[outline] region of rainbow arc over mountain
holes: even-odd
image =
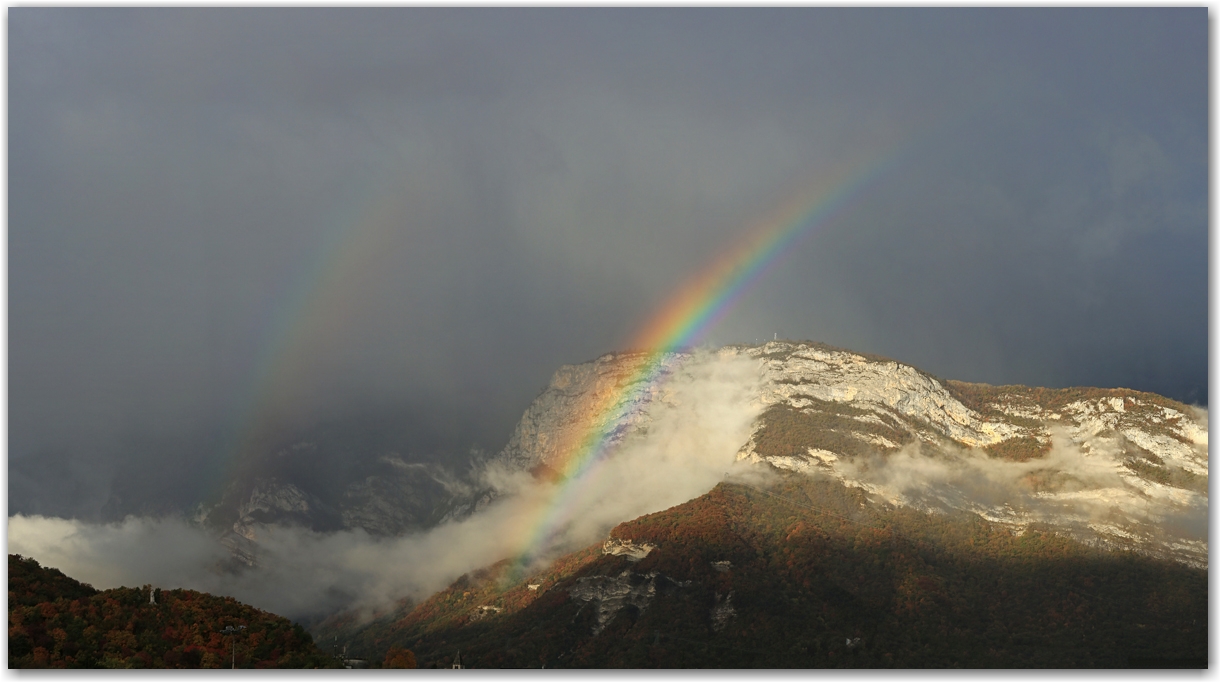
[[[518,577],[537,560],[548,556],[555,539],[572,517],[583,486],[595,477],[597,465],[613,453],[614,442],[602,425],[621,423],[639,403],[638,398],[663,382],[674,359],[673,351],[696,345],[788,252],[910,156],[910,146],[861,164],[845,165],[821,174],[742,232],[742,237],[688,280],[657,310],[634,336],[628,347],[643,351],[634,376],[624,383],[624,389],[599,396],[585,413],[591,415],[559,449],[560,455],[549,463],[557,485],[518,529],[520,549],[506,578]],[[220,491],[233,469],[266,449],[276,431],[276,405],[296,391],[301,370],[327,351],[329,340],[358,296],[353,273],[375,267],[389,250],[382,247],[408,213],[409,199],[388,191],[381,199],[358,202],[356,210],[341,211],[334,236],[291,288],[275,315],[268,316],[264,347],[233,410],[234,429],[223,448],[217,469],[199,481],[203,491]]]
[[[811,234],[900,163],[901,155],[892,155],[874,163],[824,176],[752,225],[734,245],[685,282],[645,323],[629,347],[643,351],[646,357],[622,390],[606,392],[584,413],[591,415],[568,441],[560,444],[558,460],[549,462],[558,484],[551,495],[544,501],[524,531],[523,549],[513,562],[506,579],[514,583],[537,561],[546,557],[572,515],[584,484],[595,475],[596,466],[612,454],[615,442],[602,426],[619,423],[641,404],[638,398],[664,380],[675,351],[695,345],[771,270],[794,245]]]

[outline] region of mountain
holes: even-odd
[[[466,667],[898,667],[1207,667],[1207,572],[1175,561],[1087,545],[1046,529],[1029,528],[1019,533],[970,513],[937,514],[875,504],[868,493],[825,475],[786,472],[765,489],[743,481],[727,481],[688,503],[615,526],[606,541],[559,558],[545,569],[513,581],[507,561],[465,575],[447,589],[398,615],[358,627],[337,627],[328,635],[345,639],[352,650],[374,659],[392,647],[412,649],[421,667],[448,667],[458,653]]]
[[[743,403],[758,413],[749,437],[738,450],[737,459],[801,473],[820,472],[870,493],[875,501],[927,510],[967,510],[1016,530],[1043,523],[1081,540],[1134,549],[1203,567],[1207,565],[1206,525],[1208,466],[1206,414],[1162,396],[1128,389],[1076,388],[1054,389],[976,384],[941,379],[901,362],[809,342],[776,341],[760,346],[729,346],[712,352],[668,354],[663,363],[670,374],[692,373],[700,366],[746,361],[757,364],[757,377]],[[544,393],[528,408],[506,447],[490,463],[510,469],[540,471],[557,466],[559,444],[600,415],[592,413],[608,391],[630,395],[636,404],[616,421],[596,425],[613,443],[646,438],[655,414],[674,407],[663,381],[645,388],[638,368],[650,357],[645,353],[606,354],[593,362],[559,368]],[[454,517],[482,508],[500,492],[487,486],[455,505]]]
[[[650,543],[662,557],[676,551],[687,565],[719,550],[628,535],[634,548],[602,556],[603,543],[622,523],[696,503],[719,490],[741,490],[743,470],[763,476],[750,484],[769,493],[772,486],[821,486],[779,504],[850,496],[863,515],[915,542],[899,555],[921,557],[926,575],[855,536],[821,530],[846,566],[893,589],[884,599],[852,601],[836,590],[811,595],[778,586],[819,582],[830,569],[818,560],[796,561],[788,574],[760,568],[747,579],[778,591],[750,604],[800,604],[816,611],[870,607],[886,615],[888,627],[951,633],[966,649],[945,648],[940,659],[917,654],[931,645],[896,644],[894,632],[841,613],[836,622],[845,641],[887,641],[888,659],[852,654],[861,665],[951,665],[950,652],[970,650],[977,665],[1125,665],[1124,650],[1139,659],[1197,661],[1197,649],[1175,649],[1164,642],[1198,633],[1173,630],[1169,622],[1193,613],[1187,603],[1206,603],[1207,537],[1207,412],[1152,394],[1121,388],[1039,388],[974,384],[940,378],[898,361],[809,342],[776,341],[764,344],[664,353],[655,371],[644,371],[657,357],[643,352],[610,353],[585,364],[562,366],[525,412],[505,447],[457,475],[436,461],[414,461],[387,443],[355,443],[353,434],[315,435],[275,450],[234,477],[221,503],[201,510],[200,520],[223,534],[239,568],[258,561],[259,539],[270,526],[297,524],[317,531],[362,530],[382,539],[491,517],[523,493],[523,479],[544,488],[564,466],[565,445],[591,427],[608,444],[595,485],[572,502],[549,556],[576,572],[552,572],[552,582],[484,594],[473,606],[446,589],[444,605],[422,590],[376,613],[339,613],[311,628],[314,635],[375,661],[383,660],[391,645],[413,650],[422,666],[442,664],[451,644],[483,646],[472,634],[515,613],[505,600],[527,606],[550,585],[587,578],[582,589],[568,583],[551,597],[606,616],[599,628],[624,627],[602,602],[641,610],[677,583],[704,584],[695,572],[627,572],[610,564]],[[973,571],[1011,575],[1021,600],[1042,605],[1027,612],[990,602],[986,612],[941,604],[923,616],[900,601],[906,583],[956,585],[978,601],[986,577]],[[1058,635],[1109,647],[1101,658],[1084,656],[1075,645],[1060,657],[1026,652],[1021,646],[1044,646],[1036,624],[1062,615],[1061,589],[1108,584]],[[750,637],[723,646],[766,653],[760,659],[707,658],[719,665],[838,665],[845,660],[810,645],[831,646],[824,628],[807,632],[802,655],[787,659]],[[597,644],[572,642],[541,657],[556,665],[617,665],[677,665],[671,654],[664,664]],[[769,616],[742,601],[749,589],[735,585],[700,593],[718,623],[731,613],[763,624]],[[1126,628],[1094,641],[1095,614],[1127,618],[1159,644],[1141,649]],[[749,556],[768,564],[789,559],[767,529],[755,529]],[[1136,608],[1162,578],[1176,585],[1172,612],[1150,613]],[[485,651],[484,665],[534,665],[540,662]],[[978,538],[946,549],[926,532]],[[693,615],[688,614],[686,639],[705,643]],[[489,559],[485,557],[435,579],[436,586]],[[979,626],[997,633],[994,640],[962,639]],[[1115,565],[1145,577],[1134,583],[1114,575]],[[436,538],[427,551],[465,552]],[[977,543],[1009,548],[1005,552],[978,554]],[[1108,599],[1130,602],[1130,611],[1112,611]],[[1067,587],[1055,577],[1064,572],[1081,577]],[[482,584],[478,570],[464,578],[467,585]],[[447,555],[434,564],[457,568]],[[540,624],[550,616],[530,611]]]
[[[199,508],[196,518],[219,534],[242,563],[253,564],[260,525],[300,525],[319,531],[361,529],[376,537],[395,536],[470,516],[507,492],[487,471],[531,472],[538,477],[558,467],[560,445],[593,422],[612,444],[646,441],[657,418],[683,408],[674,390],[702,370],[731,363],[751,365],[753,374],[743,383],[739,409],[755,415],[736,458],[798,473],[821,471],[888,503],[928,510],[967,510],[1017,530],[1044,523],[1081,540],[1135,549],[1206,567],[1207,418],[1200,411],[1157,395],[1125,389],[999,387],[941,379],[901,362],[810,342],[777,341],[758,346],[731,346],[710,351],[665,353],[661,380],[646,385],[639,368],[653,356],[640,352],[611,353],[586,363],[561,367],[523,415],[505,447],[493,457],[475,457],[464,471],[391,448],[393,444],[323,431],[274,450],[232,478],[219,502]],[[634,402],[612,422],[597,406],[619,394]]]
[[[471,453],[452,454],[463,430],[470,431],[468,420],[453,418],[449,409],[405,405],[401,414],[383,411],[323,423],[309,429],[287,433],[252,456],[241,460],[214,498],[199,502],[188,515],[219,538],[233,553],[236,567],[257,563],[260,526],[297,526],[320,532],[360,530],[374,537],[389,537],[433,527],[454,495],[465,493],[463,476],[454,472],[454,462],[463,468]]]
[[[503,562],[466,575],[448,589],[418,603],[405,600],[364,625],[353,613],[333,618],[316,630],[376,659],[391,645],[413,649],[422,667],[444,665],[460,648],[468,665],[511,666],[1036,666],[1206,665],[1207,413],[1153,394],[1125,389],[1000,387],[944,380],[897,361],[808,342],[779,342],[664,355],[659,379],[640,371],[651,355],[631,352],[609,354],[589,363],[562,367],[526,412],[506,447],[482,466],[484,471],[528,472],[544,480],[562,466],[562,445],[591,424],[612,445],[610,457],[624,457],[675,435],[672,425],[694,411],[711,384],[699,383],[719,366],[747,367],[726,404],[749,420],[729,456],[770,477],[764,482],[730,476],[688,502],[607,528],[610,538],[558,559],[543,573],[512,583]],[[444,518],[454,520],[492,512],[492,503],[514,493],[485,475],[450,500]],[[639,479],[648,477],[649,460],[636,458]],[[629,409],[605,410],[608,399]]]
[[[210,668],[234,666],[246,668],[316,668],[343,667],[332,657],[320,653],[309,635],[300,627],[283,618],[240,603],[233,599],[189,590],[159,590],[149,586],[98,591],[32,559],[9,554],[9,668]],[[228,626],[242,629],[232,638],[221,631]]]
[[[309,441],[301,441],[278,452],[275,456],[295,461],[279,463],[275,471],[258,475],[237,476],[229,484],[219,502],[211,506],[199,506],[195,520],[216,533],[240,563],[251,566],[257,562],[260,527],[279,525],[302,526],[320,532],[360,529],[375,537],[397,536],[410,531],[431,528],[441,517],[436,513],[459,491],[464,492],[461,481],[441,464],[405,461],[397,452],[380,453],[345,476],[319,476],[316,471],[326,471],[326,462],[344,458],[344,454],[318,453],[318,445]]]

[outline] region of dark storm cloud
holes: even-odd
[[[899,167],[791,253],[710,336],[712,342],[749,341],[775,333],[887,354],[947,377],[1003,383],[1123,385],[1206,401],[1207,10],[497,10],[455,9],[299,10],[93,10],[18,8],[9,13],[9,383],[10,511],[89,516],[106,503],[114,479],[189,499],[184,472],[202,472],[251,421],[296,428],[369,410],[401,413],[400,431],[430,431],[412,447],[462,456],[471,445],[498,449],[526,405],[560,363],[586,360],[622,344],[665,295],[728,245],[737,232],[816,170],[905,146],[912,150]]]

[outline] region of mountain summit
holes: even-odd
[[[1208,465],[1207,413],[1157,395],[1126,389],[1077,388],[1053,389],[975,384],[941,379],[897,361],[808,342],[775,341],[759,346],[731,346],[711,351],[666,354],[662,379],[646,385],[638,369],[651,358],[647,353],[609,353],[589,363],[560,367],[545,390],[526,411],[506,447],[492,462],[506,469],[539,472],[560,467],[560,446],[591,424],[615,444],[645,443],[665,435],[654,433],[656,420],[684,408],[680,389],[715,367],[733,363],[753,368],[753,375],[743,376],[736,400],[740,412],[754,415],[744,439],[735,446],[737,459],[784,471],[827,476],[864,491],[878,504],[908,506],[927,512],[966,511],[1020,532],[1032,526],[1053,529],[1084,541],[1166,557],[1198,567],[1207,566],[1206,528]],[[484,488],[449,513],[451,517],[472,513],[497,497],[497,489]],[[612,421],[596,411],[610,392],[636,402]]]

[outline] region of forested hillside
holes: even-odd
[[[974,515],[931,514],[869,503],[863,492],[826,478],[792,474],[768,489],[728,481],[690,502],[616,526],[609,542],[563,557],[542,574],[506,581],[507,562],[468,575],[392,622],[384,620],[347,634],[353,650],[377,660],[393,645],[413,650],[421,667],[447,666],[458,651],[467,667],[1201,667],[1207,666],[1207,571],[1134,553],[1095,548],[1034,526],[1019,534]],[[653,547],[641,560],[610,552]]]
[[[149,604],[151,587],[98,590],[69,578],[57,569],[41,567],[34,559],[9,554],[9,668],[212,668],[233,666],[242,668],[310,668],[343,667],[334,658],[322,654],[302,628],[286,619],[243,604],[230,597],[220,597],[190,590],[154,590],[156,604]],[[221,631],[228,627],[246,627],[233,637]]]

